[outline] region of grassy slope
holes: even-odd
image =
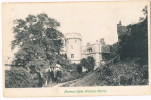
[[[98,69],[93,72],[88,74],[82,78],[81,78],[77,81],[76,82],[64,85],[65,86],[110,86],[127,85],[144,85],[148,84],[148,79],[147,66],[141,66],[138,64],[136,64],[137,59],[131,59],[121,62],[119,62],[115,64],[110,64],[108,67],[104,66],[103,67]]]

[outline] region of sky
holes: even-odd
[[[12,40],[14,39],[13,36],[14,36],[12,28],[13,26],[13,20],[18,19],[24,19],[30,14],[36,15],[37,14],[44,13],[48,14],[48,16],[57,20],[62,25],[58,28],[63,34],[75,32],[76,33],[80,33],[82,36],[82,45],[84,45],[88,42],[93,43],[97,40],[101,40],[99,39],[103,38],[105,39],[106,44],[112,44],[116,42],[117,42],[117,25],[120,20],[124,26],[125,25],[126,25],[138,22],[139,21],[139,17],[143,16],[142,11],[146,4],[145,2],[139,3],[141,2],[130,2],[132,3],[126,2],[77,2],[73,3],[70,2],[68,3],[25,3],[7,4],[3,5],[3,39],[3,43],[5,43],[5,47],[8,49],[5,49],[6,55],[12,56],[14,52],[10,49],[11,45],[10,45]]]

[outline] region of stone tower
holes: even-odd
[[[119,21],[119,23],[117,25],[117,30],[118,38],[118,42],[121,42],[121,39],[122,35],[126,34],[126,33],[128,29],[127,27],[122,25],[121,21]]]
[[[76,63],[76,64],[80,63],[82,52],[81,54],[82,49],[81,44],[81,34],[77,33],[67,33],[66,36],[65,40],[66,46],[66,51],[67,57],[72,63]]]
[[[120,20],[119,23],[117,25],[117,30],[118,38],[118,42],[122,41],[120,40],[121,36],[121,33],[122,25]]]

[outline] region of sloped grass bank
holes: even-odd
[[[70,84],[66,84],[63,86],[119,86],[136,85],[148,85],[148,65],[140,65],[139,63],[139,59],[129,59],[122,61],[115,64],[109,64],[108,66],[104,66],[85,76],[74,83]]]

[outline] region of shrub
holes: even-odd
[[[77,71],[80,75],[82,72],[82,66],[79,64],[77,64]]]
[[[110,64],[109,66],[105,66],[103,67],[99,70],[98,71],[98,75],[99,75],[97,84],[103,86],[103,85],[110,86],[117,86],[121,85],[125,86],[132,85],[147,85],[148,83],[148,65],[143,65],[143,66],[136,62],[139,62],[139,59],[128,59],[130,60],[126,60],[119,63],[113,64],[115,65]]]
[[[95,62],[94,58],[90,56],[89,56],[86,58],[81,59],[80,64],[81,66],[85,67],[88,71],[89,72],[94,70]]]
[[[33,87],[37,87],[37,85],[38,81],[37,83],[32,79],[30,74],[26,69],[22,68],[13,68],[9,71],[5,71],[5,87],[8,88],[22,88]]]
[[[112,76],[113,73],[111,68],[107,67],[103,67],[103,73],[104,77],[111,76]]]

